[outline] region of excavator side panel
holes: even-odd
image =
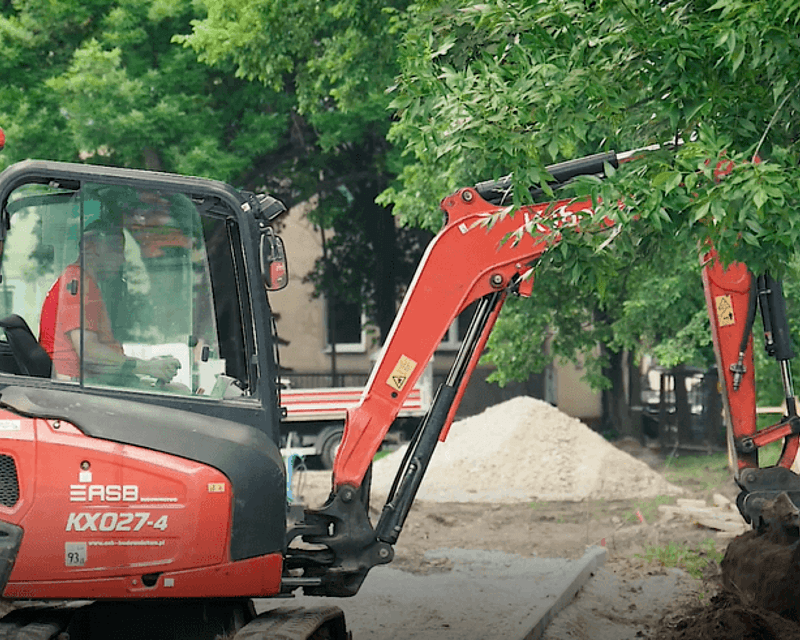
[[[24,532],[2,595],[12,598],[53,598],[194,597],[272,595],[279,591],[282,563],[280,553],[234,562],[229,557],[233,488],[226,475],[206,465],[151,450],[88,437],[67,421],[26,417],[0,410],[0,454],[12,464],[2,477],[4,498],[0,507],[0,519],[4,524],[19,527]]]

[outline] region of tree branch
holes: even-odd
[[[768,133],[775,123],[777,119],[778,114],[788,100],[800,87],[800,82],[799,80],[785,96],[772,115],[771,119],[761,137],[753,154],[753,160],[755,161]]]

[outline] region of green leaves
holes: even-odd
[[[188,31],[190,19],[199,16],[190,5],[172,0],[127,0],[111,4],[106,2],[76,3],[72,0],[54,0],[44,12],[42,3],[13,3],[0,12],[0,29],[13,37],[2,40],[0,62],[4,77],[14,78],[0,92],[0,118],[10,141],[0,158],[2,166],[26,157],[93,162],[192,173],[234,181],[254,159],[275,149],[288,124],[268,118],[270,107],[266,90],[257,95],[230,74],[215,71],[199,63],[193,53],[170,42],[175,32]],[[255,133],[250,122],[237,122],[244,114],[266,113]],[[237,134],[239,130],[247,130],[248,138]]]
[[[661,188],[665,194],[669,194],[673,190],[681,183],[683,177],[681,173],[676,171],[664,171],[655,176],[652,182],[652,186],[656,188]]]
[[[215,0],[204,2],[207,18],[194,20],[191,34],[176,36],[175,41],[194,49],[202,60],[212,65],[234,64],[236,76],[258,81],[278,91],[288,88],[297,94],[299,111],[304,114],[322,112],[334,107],[342,111],[356,109],[365,102],[378,102],[385,109],[389,99],[384,92],[397,69],[395,44],[399,18],[393,9],[405,7],[405,3],[379,3],[368,0],[341,0],[337,2],[321,3],[311,0],[296,0],[287,3],[274,0]]]
[[[642,315],[621,329],[636,307],[623,305],[641,290],[620,285],[632,265],[655,278],[667,278],[676,266],[659,251],[663,246],[692,268],[696,285],[697,249],[711,241],[724,262],[743,260],[754,270],[783,273],[795,255],[800,225],[800,153],[800,96],[800,8],[787,0],[723,0],[705,4],[683,0],[663,4],[642,0],[591,4],[543,0],[536,3],[509,0],[485,5],[428,3],[411,6],[401,52],[401,73],[393,92],[397,117],[389,136],[403,145],[411,163],[386,197],[404,220],[419,222],[419,209],[433,210],[440,197],[459,186],[511,174],[515,205],[525,204],[529,186],[543,183],[544,165],[608,149],[627,150],[660,143],[662,150],[638,153],[615,171],[607,166],[603,183],[585,177],[557,195],[590,196],[595,204],[596,217],[581,222],[581,233],[564,234],[560,246],[543,257],[536,277],[539,290],[542,272],[559,281],[578,301],[610,318],[617,334],[617,347],[633,348],[637,340],[663,347],[662,358],[697,358],[701,331],[702,299],[684,292],[677,297],[701,306],[674,314],[675,304],[659,299],[670,324],[651,334]],[[567,302],[563,312],[552,305],[549,323],[557,337],[569,314]],[[613,239],[601,221],[608,216],[620,231]],[[509,340],[522,338],[509,330]],[[493,358],[502,370],[502,357]]]
[[[0,74],[14,80],[0,87],[0,116],[9,139],[0,164],[30,156],[142,166],[151,161],[162,168],[263,185],[279,174],[294,199],[319,191],[331,196],[329,211],[350,213],[335,198],[340,189],[363,194],[383,190],[378,204],[393,207],[401,224],[436,229],[441,223],[438,201],[460,186],[512,174],[514,206],[530,202],[530,185],[553,197],[545,165],[605,150],[623,151],[660,143],[662,150],[640,153],[617,168],[606,166],[606,180],[585,176],[557,195],[591,197],[596,212],[543,259],[540,268],[567,292],[554,294],[548,321],[558,336],[584,345],[622,335],[623,303],[638,292],[621,276],[633,268],[662,277],[667,273],[661,246],[693,265],[698,246],[711,240],[724,261],[744,260],[756,271],[783,272],[799,247],[800,133],[800,5],[792,0],[722,0],[706,4],[684,0],[587,3],[557,0],[481,3],[338,1],[210,0],[193,5],[170,0],[126,0],[116,3],[57,0],[49,3],[11,3],[0,11]],[[661,336],[696,336],[694,315],[682,312]],[[583,323],[592,340],[581,337],[569,322]],[[591,320],[574,310],[571,300],[591,311]],[[606,216],[615,223],[615,236],[602,221]],[[369,187],[352,176],[371,176]]]

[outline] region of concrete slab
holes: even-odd
[[[541,637],[547,625],[572,599],[589,578],[605,561],[606,549],[592,546],[580,559],[528,558],[502,552],[455,549],[442,549],[426,553],[426,558],[449,560],[451,570],[423,575],[407,573],[390,566],[373,568],[357,595],[351,598],[324,598],[300,596],[289,601],[256,600],[258,612],[286,604],[309,605],[334,604],[342,608],[354,640],[382,639],[448,640],[482,640],[486,639],[535,640]]]

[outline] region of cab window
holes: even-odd
[[[5,205],[11,219],[0,262],[0,325],[6,337],[0,344],[0,370],[6,373],[51,378],[64,383],[93,387],[116,388],[148,393],[189,395],[214,399],[248,394],[249,384],[233,248],[236,235],[235,223],[206,203],[197,203],[182,193],[85,183],[73,191],[29,184],[14,191]]]

